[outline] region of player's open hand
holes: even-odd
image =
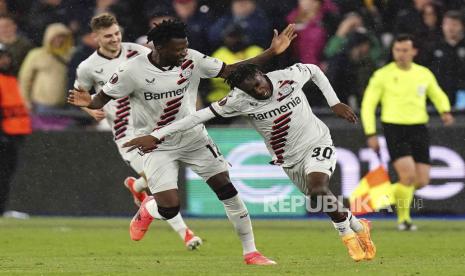
[[[367,146],[377,153],[379,154],[380,147],[379,144],[378,137],[376,135],[372,135],[367,138]]]
[[[68,103],[69,103],[76,106],[85,107],[89,106],[92,100],[91,96],[89,92],[81,88],[77,88],[79,89],[75,89],[69,90],[69,94],[67,99]]]
[[[87,109],[86,112],[91,116],[98,122],[99,122],[105,118],[105,113],[103,109],[94,109],[96,110],[91,109]]]
[[[445,112],[441,114],[441,119],[444,125],[446,126],[450,126],[454,123],[455,119],[454,118],[450,112]]]
[[[155,137],[150,135],[148,135],[144,136],[138,137],[127,142],[123,144],[123,147],[128,148],[130,148],[126,151],[129,152],[135,149],[137,149],[142,153],[147,153],[152,151],[158,147],[157,144],[159,144],[160,140]]]
[[[289,24],[279,35],[278,32],[275,28],[274,31],[274,36],[271,43],[270,48],[276,56],[277,55],[278,55],[285,51],[289,46],[292,41],[297,35],[295,32],[295,24]]]
[[[339,103],[331,107],[332,111],[338,116],[345,119],[350,122],[355,124],[356,122],[357,124],[358,119],[356,115],[351,108],[347,105],[342,103]]]

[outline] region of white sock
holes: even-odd
[[[357,217],[355,217],[349,210],[348,212],[348,216],[350,224],[351,229],[355,232],[361,232],[363,230],[363,226],[360,222]]]
[[[163,220],[164,218],[159,214],[158,209],[156,202],[154,198],[153,198],[146,202],[145,207],[151,216],[155,218],[156,219]]]
[[[238,195],[237,195],[229,199],[222,200],[227,215],[229,219],[232,223],[242,243],[243,251],[243,255],[253,252],[257,251],[255,245],[254,238],[251,221],[248,211],[245,205]]]
[[[350,226],[349,218],[347,217],[344,221],[336,223],[337,222],[332,222],[335,228],[339,233],[340,236],[344,236],[348,234],[352,234],[353,232],[353,231]]]
[[[179,213],[173,218],[165,221],[173,228],[174,231],[178,233],[182,240],[184,240],[187,227],[181,215],[181,213]]]
[[[144,177],[140,177],[136,179],[134,183],[134,189],[136,192],[140,192],[144,190],[148,187],[147,182]]]

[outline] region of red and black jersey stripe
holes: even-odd
[[[126,136],[127,124],[128,126],[129,122],[128,118],[127,118],[130,114],[131,107],[130,106],[129,97],[125,97],[118,99],[115,101],[119,104],[117,106],[116,117],[114,121],[113,121],[115,125],[114,126],[113,128],[114,132],[114,140],[118,140]]]

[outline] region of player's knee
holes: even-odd
[[[311,197],[312,198],[319,196],[322,196],[327,195],[328,191],[328,187],[324,183],[318,184],[315,185],[310,183],[307,187],[307,195]]]
[[[156,206],[158,207],[158,211],[161,216],[167,220],[174,218],[179,212],[180,211],[180,207],[179,205],[174,207],[170,207]]]
[[[216,194],[219,200],[224,200],[229,199],[237,195],[238,193],[236,189],[232,184],[233,183],[227,183],[227,184],[217,188],[213,189],[213,190]]]
[[[325,195],[327,195],[329,188],[328,189],[329,180],[328,176],[321,173],[313,173],[308,176],[307,187],[307,195],[311,197]]]

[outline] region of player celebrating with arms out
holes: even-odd
[[[186,33],[186,27],[182,22],[169,20],[156,25],[148,34],[148,40],[154,44],[154,51],[147,55],[140,55],[120,66],[99,94],[92,99],[87,91],[77,90],[71,91],[68,100],[71,104],[96,109],[101,108],[112,99],[129,96],[131,109],[133,113],[133,122],[136,135],[147,135],[156,129],[178,120],[195,112],[198,86],[201,78],[226,77],[238,67],[240,63],[229,65],[188,48]],[[160,215],[166,219],[172,218],[179,213],[180,207],[177,186],[177,179],[180,162],[190,165],[193,170],[205,180],[223,204],[227,215],[234,227],[242,243],[244,260],[247,264],[262,265],[276,264],[258,252],[255,246],[251,220],[245,205],[239,196],[229,177],[227,163],[221,155],[210,150],[217,148],[207,134],[204,125],[199,125],[183,133],[167,137],[157,153],[144,155],[144,171],[148,179],[148,184],[155,200],[149,197],[144,200],[139,210],[132,220],[130,226],[130,233],[133,240],[142,240],[154,216]],[[279,36],[276,30],[270,48],[248,62],[262,64],[274,56],[283,52],[295,37],[294,25],[290,24]]]
[[[74,87],[89,90],[100,91],[104,85],[110,78],[115,68],[124,62],[138,55],[146,55],[152,51],[149,48],[133,43],[122,42],[122,36],[120,28],[116,18],[112,15],[107,13],[103,13],[92,18],[90,25],[98,44],[98,49],[78,66],[75,80]],[[142,161],[142,157],[136,152],[132,153],[128,153],[122,147],[123,144],[133,138],[132,113],[129,103],[129,97],[123,97],[109,102],[102,110],[98,109],[93,110],[83,107],[83,109],[98,121],[106,118],[111,128],[115,142],[121,156],[140,176],[138,179],[131,177],[126,178],[124,182],[125,186],[129,189],[133,196],[135,202],[138,207],[147,195],[145,191],[147,184],[143,170]],[[203,242],[186,225],[181,215],[179,214],[166,222],[178,233],[188,249],[195,249]]]
[[[273,158],[272,164],[281,166],[296,186],[313,200],[329,200],[334,203],[338,201],[329,189],[329,180],[335,168],[336,162],[336,154],[328,127],[314,115],[302,90],[303,85],[311,79],[321,90],[332,110],[339,116],[353,123],[357,122],[357,117],[347,105],[340,103],[338,98],[326,77],[316,65],[306,64],[296,64],[286,69],[263,74],[254,64],[243,64],[226,79],[233,89],[228,96],[212,105],[163,128],[156,130],[149,135],[133,139],[124,145],[132,150],[137,148],[141,151],[158,153],[158,149],[163,143],[159,144],[163,138],[189,129],[216,116],[227,117],[242,115],[247,116],[256,130],[264,137],[266,145]],[[350,256],[356,261],[373,259],[376,253],[376,249],[370,237],[370,226],[368,221],[363,219],[359,220],[338,203],[340,207],[336,210],[323,210],[329,216],[347,248]]]

